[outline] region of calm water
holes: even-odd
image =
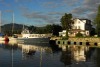
[[[25,43],[27,44],[19,43],[12,44],[6,43],[1,43],[0,46],[0,67],[100,67],[100,49],[96,47],[82,46],[74,46],[76,45],[68,46],[61,45],[49,44],[39,44]]]

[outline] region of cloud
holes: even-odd
[[[62,5],[67,6],[74,6],[76,4],[81,2],[78,0],[62,0]]]
[[[22,2],[32,2],[32,0],[13,0],[17,3]]]
[[[9,23],[10,21],[3,19],[2,20],[1,26],[2,25]]]
[[[12,14],[13,10],[6,10],[3,12],[11,12]]]
[[[60,16],[64,14],[63,12],[49,12],[48,15],[60,15]]]
[[[56,19],[55,18],[53,15],[49,15],[52,13],[46,13],[35,11],[30,11],[28,7],[20,7],[20,9],[22,16],[26,18],[27,19],[34,20],[32,21],[36,22],[34,21],[41,22],[45,23],[43,22],[48,23],[54,23],[58,20]],[[56,14],[55,13],[55,15],[56,15]]]
[[[87,14],[87,18],[88,18],[93,21],[94,20],[93,17],[94,19],[97,13],[95,12],[91,12]]]
[[[95,19],[93,18],[97,15],[96,14],[98,7],[99,4],[100,6],[100,0],[84,0],[84,1],[81,6],[77,7],[73,10],[71,12],[75,15],[79,16],[83,15],[83,17],[86,17],[90,19]]]
[[[0,0],[0,4],[4,5],[2,6],[10,7],[12,5],[8,3],[4,0]]]
[[[25,12],[23,13],[28,13],[29,12],[29,8],[25,6],[21,6],[18,8],[22,13]]]
[[[73,11],[72,9],[72,13],[77,14],[84,14],[89,10],[85,7],[79,7],[75,8]]]
[[[49,0],[51,1],[48,0],[44,2],[42,2],[42,6],[45,8],[49,8],[53,9],[63,7],[65,8],[68,7],[69,6],[70,7],[75,5],[79,3],[77,2],[80,0]],[[66,7],[65,7],[65,6],[66,6]]]
[[[78,18],[89,18],[89,19],[92,19],[95,18],[98,6],[100,4],[100,0],[40,0],[40,1],[39,0],[14,0],[15,3],[14,4],[16,4],[12,7],[13,4],[12,4],[12,2],[10,3],[5,2],[5,0],[0,0],[0,2],[3,2],[2,4],[6,7],[6,6],[10,6],[10,9],[9,9],[9,7],[7,7],[7,9],[5,10],[5,12],[12,12],[12,10],[17,10],[17,11],[15,11],[16,14],[17,12],[22,12],[20,14],[22,14],[22,16],[24,16],[24,18],[26,19],[26,18],[32,20],[32,21],[37,21],[38,22],[44,23],[45,22],[45,23],[60,23],[60,18],[61,18],[61,16],[63,16],[64,15],[64,13],[68,13],[71,12],[73,14],[73,16],[77,18],[78,17]],[[40,9],[41,12],[39,12],[39,9]],[[34,10],[33,8],[35,8]],[[7,10],[8,8],[9,10]],[[10,9],[12,9],[11,11]],[[37,5],[39,5],[37,6]],[[39,8],[37,9],[37,8]],[[45,8],[47,8],[45,9]],[[3,2],[4,1],[4,2]],[[35,7],[36,6],[36,7]],[[38,10],[38,11],[37,11]]]
[[[25,18],[30,19],[34,21],[34,20],[43,21],[45,21],[42,23],[46,22],[44,23],[52,23],[52,24],[58,21],[59,20],[55,17],[51,15],[45,14],[41,12],[37,12],[33,11],[34,12],[29,12],[25,13],[24,11],[23,15]]]
[[[51,2],[43,2],[42,5],[44,8],[57,8],[58,6],[58,4],[54,2],[50,1]]]

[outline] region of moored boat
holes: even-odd
[[[31,34],[30,33],[28,29],[24,29],[21,34],[23,36],[19,38],[18,36],[18,41],[30,42],[35,43],[49,43],[50,37],[53,35],[51,34],[33,34],[35,33]]]
[[[0,41],[9,41],[9,40],[8,36],[3,34],[1,36],[1,32],[0,34]]]
[[[7,35],[5,35],[4,40],[5,41],[9,41],[9,39]]]

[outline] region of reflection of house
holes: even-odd
[[[68,65],[65,67],[69,66],[72,67],[76,67],[78,66],[74,66],[72,65],[82,62],[80,63],[84,63],[86,61],[86,57],[85,53],[86,47],[85,46],[81,46],[71,45],[70,46],[66,46],[66,48],[64,47],[62,47],[62,49],[65,48],[65,49],[66,50],[62,51],[61,58],[61,62],[62,62],[66,65]]]
[[[92,28],[91,21],[87,19],[73,19],[74,23],[72,25],[72,29],[68,32],[69,36],[74,36],[79,32],[83,34],[85,36],[89,36],[90,34],[90,32]],[[63,32],[59,32],[59,36],[65,36],[66,32],[66,30],[61,31]]]
[[[72,54],[73,59],[75,62],[84,61],[86,60],[85,55],[85,53],[84,46],[79,46],[81,47],[75,46],[73,46],[71,56]]]

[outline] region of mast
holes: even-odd
[[[0,13],[0,34],[1,32],[1,20],[2,22],[1,17],[1,10]]]
[[[24,30],[24,23],[23,25],[23,29],[21,30]]]
[[[14,63],[13,58],[13,45],[11,45],[12,50],[12,54],[11,57],[12,55],[12,59],[11,62],[12,60],[12,65],[11,66],[13,67],[13,61]]]
[[[40,67],[42,67],[42,48],[40,48]]]
[[[14,32],[14,12],[13,14],[12,18],[13,16],[12,21],[12,35]]]

